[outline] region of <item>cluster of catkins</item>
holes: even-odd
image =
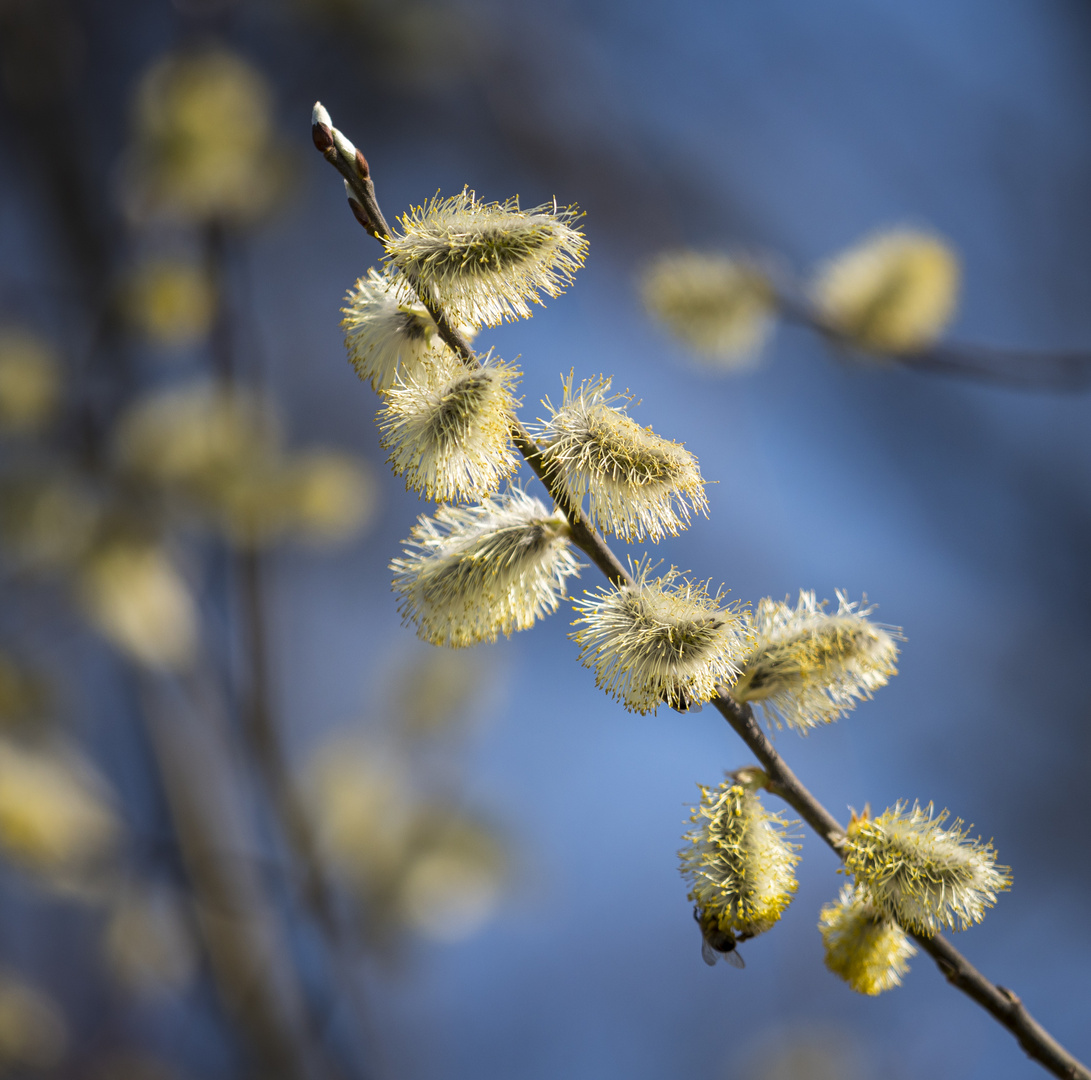
[[[525,629],[558,607],[580,566],[566,515],[508,481],[518,466],[514,449],[519,369],[499,358],[466,359],[445,344],[429,308],[470,339],[480,327],[531,315],[529,303],[560,294],[584,260],[587,247],[574,207],[521,210],[517,200],[487,204],[468,191],[412,209],[386,239],[384,268],[367,272],[349,293],[342,323],[351,362],[383,399],[378,419],[390,464],[411,489],[440,504],[433,516],[421,516],[392,568],[402,613],[425,641],[460,648]],[[869,612],[839,594],[836,612],[804,590],[795,605],[764,598],[753,611],[670,569],[655,577],[647,559],[632,562],[629,580],[611,583],[577,600],[574,639],[598,684],[634,712],[653,712],[662,704],[683,709],[723,694],[760,706],[768,722],[805,731],[840,717],[896,674],[898,631],[870,622]],[[854,818],[843,851],[854,882],[820,917],[829,966],[858,990],[873,994],[898,983],[913,949],[905,930],[928,934],[977,921],[1009,880],[988,846],[969,842],[957,823],[944,830],[945,815],[899,805],[877,818]],[[559,404],[542,402],[547,415],[528,427],[553,493],[567,506],[579,508],[600,531],[627,541],[656,541],[685,527],[694,513],[708,513],[703,479],[693,454],[628,416],[629,395],[613,392],[609,377],[568,375]],[[788,822],[764,809],[757,793],[765,774],[748,769],[714,790],[704,789],[681,860],[705,939],[721,951],[774,925],[795,892],[796,847],[787,837]]]

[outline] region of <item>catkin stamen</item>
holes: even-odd
[[[610,379],[589,380],[574,388],[572,375],[564,382],[564,397],[558,409],[544,401],[552,416],[532,428],[543,444],[543,459],[552,476],[576,504],[588,497],[588,514],[600,528],[631,541],[647,537],[656,542],[665,534],[675,535],[688,525],[692,511],[708,513],[703,481],[695,457],[680,444],[661,438],[626,415],[620,405],[630,400],[626,394],[610,394]]]

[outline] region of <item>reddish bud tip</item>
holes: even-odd
[[[352,198],[348,198],[348,202],[354,216],[360,225],[372,233],[374,228],[365,209],[359,202]]]
[[[356,153],[356,164],[357,172],[363,180],[369,178],[369,164],[361,151],[357,148]]]
[[[312,126],[312,139],[317,150],[324,154],[334,146],[333,134],[331,128],[321,123],[314,123]]]

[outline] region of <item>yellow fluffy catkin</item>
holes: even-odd
[[[349,357],[359,377],[378,392],[388,391],[400,374],[404,379],[418,377],[429,353],[443,345],[434,322],[413,291],[403,279],[371,269],[365,277],[361,277],[347,295],[341,324]]]
[[[910,938],[892,918],[874,905],[866,891],[847,884],[841,890],[838,900],[823,907],[820,913],[819,929],[823,938],[826,967],[846,981],[853,990],[872,997],[900,985],[909,968],[907,961],[918,952]]]
[[[838,611],[830,614],[816,601],[814,592],[801,590],[796,607],[767,598],[760,601],[752,618],[757,640],[731,693],[738,701],[760,704],[768,718],[803,732],[818,724],[832,722],[854,707],[857,700],[864,700],[896,674],[898,630],[869,622],[870,609],[861,610],[838,592]]]
[[[993,845],[969,838],[959,819],[946,828],[947,810],[935,816],[931,802],[925,807],[900,802],[877,817],[852,815],[843,849],[846,872],[852,874],[857,885],[865,887],[876,905],[907,929],[931,936],[944,929],[964,929],[983,920],[985,910],[995,904],[998,893],[1011,888],[1011,868],[997,864]]]
[[[651,578],[649,564],[634,566],[634,583],[606,586],[574,603],[579,629],[570,636],[581,646],[580,662],[595,672],[596,684],[622,702],[626,709],[640,713],[655,712],[661,703],[681,709],[713,698],[721,685],[730,685],[738,675],[738,666],[750,646],[750,631],[743,613],[734,606],[721,606],[722,591],[710,596],[707,583],[687,580],[673,567],[661,577]]]
[[[404,555],[390,563],[395,575],[393,586],[399,597],[402,616],[416,625],[419,637],[436,645],[460,648],[529,628],[536,620],[555,611],[566,590],[567,578],[578,573],[580,564],[568,539],[570,529],[564,516],[513,486],[506,493],[472,507],[441,506],[433,518],[421,517],[406,544]]]
[[[683,343],[718,366],[729,369],[741,369],[751,366],[758,356],[771,328],[775,297],[768,278],[756,264],[746,259],[691,251],[662,253],[647,266],[641,278],[640,287],[646,310],[661,322]]]
[[[571,373],[564,383],[562,404],[555,409],[548,400],[544,401],[551,415],[531,428],[543,447],[543,463],[577,506],[587,496],[589,517],[603,530],[628,541],[648,538],[656,543],[665,534],[675,535],[688,525],[691,512],[707,513],[707,498],[696,458],[680,444],[664,439],[627,416],[623,407],[630,399],[627,394],[610,394],[611,379],[600,377],[574,386]]]
[[[521,211],[517,197],[501,203],[479,201],[474,192],[466,188],[458,195],[445,199],[438,197],[400,217],[401,230],[385,242],[390,262],[442,306],[448,315],[470,324],[494,326],[505,320],[531,317],[528,301],[541,304],[541,293],[556,298],[572,280],[575,272],[583,265],[588,241],[575,225],[580,215],[575,207],[560,208],[549,204]]]
[[[778,921],[798,888],[793,868],[799,862],[798,847],[788,836],[789,824],[779,812],[769,813],[751,786],[729,777],[715,789],[699,785],[702,798],[689,817],[695,827],[683,837],[687,844],[679,853],[681,873],[692,888],[688,897],[696,903],[700,922],[746,938],[766,931]]]
[[[920,351],[935,342],[949,323],[956,309],[960,272],[956,254],[945,241],[931,234],[907,228],[878,233],[827,262],[819,271],[810,291],[821,318],[863,351],[902,353]]]
[[[521,372],[500,359],[470,369],[451,352],[433,352],[420,376],[408,375],[389,388],[379,418],[383,446],[390,451],[389,462],[395,473],[405,477],[407,487],[439,502],[480,500],[494,493],[503,479],[515,471],[518,461],[510,445],[510,426],[518,403],[512,390]]]

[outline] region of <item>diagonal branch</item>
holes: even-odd
[[[1027,1054],[1063,1080],[1091,1080],[1091,1071],[1061,1047],[1030,1015],[1015,994],[991,982],[977,970],[940,934],[932,938],[912,935],[933,958],[947,979],[983,1007],[1016,1037]],[[769,778],[767,789],[787,802],[840,857],[845,831],[833,815],[813,796],[781,758],[755,719],[749,705],[737,703],[724,688],[712,703],[760,761]],[[366,159],[332,124],[328,112],[316,103],[312,121],[312,136],[316,147],[344,177],[350,205],[357,220],[381,244],[392,234],[379,208]],[[606,542],[581,511],[558,489],[549,470],[544,467],[539,448],[519,421],[513,417],[512,428],[514,443],[569,519],[572,530],[571,540],[616,584],[629,583],[633,580]],[[469,365],[479,362],[463,336],[453,327],[433,298],[410,279],[436,324],[442,339]]]
[[[863,352],[871,356],[875,363],[884,365],[895,364],[906,368],[948,375],[976,378],[1017,389],[1062,392],[1079,392],[1091,388],[1091,352],[1074,350],[1063,351],[1010,349],[969,343],[939,342],[919,350],[907,352],[862,350],[858,342],[831,323],[802,295],[799,289],[779,282],[775,289],[776,308],[785,319],[812,330],[832,347],[859,355]]]

